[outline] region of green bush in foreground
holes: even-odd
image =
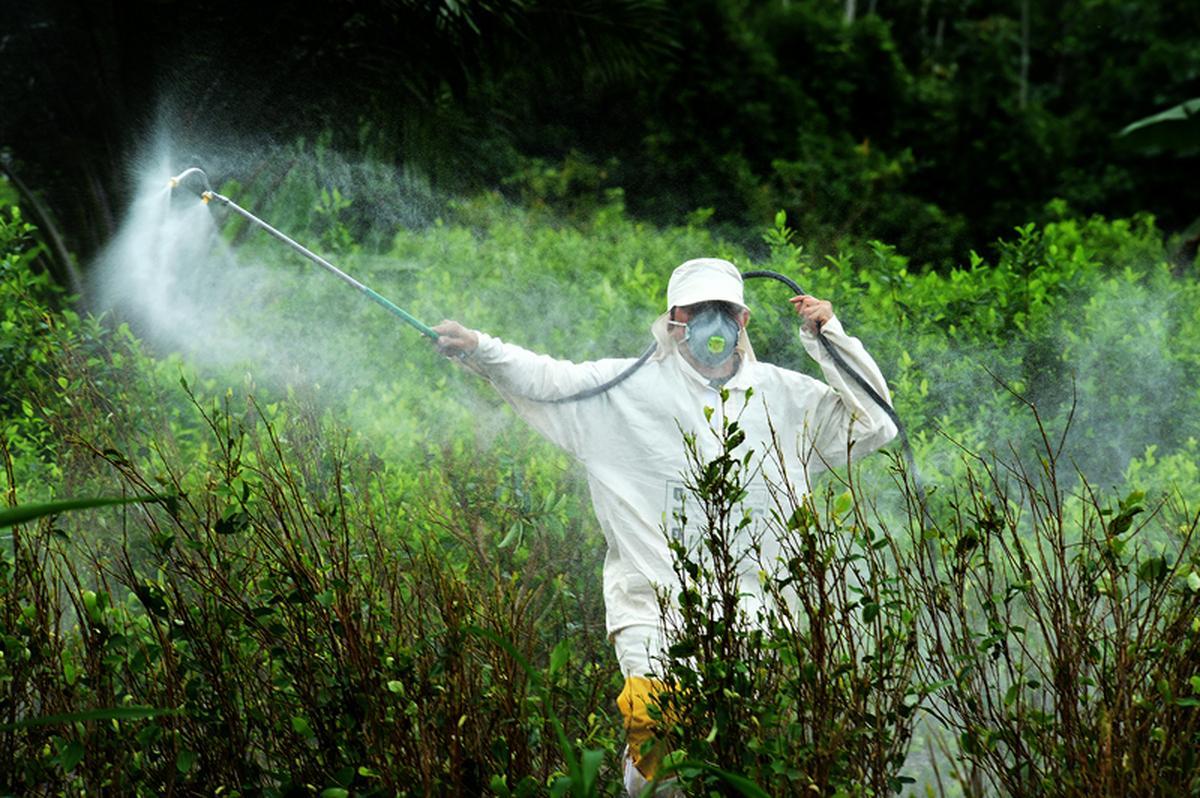
[[[785,472],[782,435],[769,451],[734,454],[744,437],[734,406],[717,413],[722,423],[709,431],[720,443],[719,455],[709,462],[700,455],[697,441],[689,438],[688,513],[699,518],[697,539],[670,542],[680,593],[661,597],[671,644],[661,668],[666,689],[659,706],[677,776],[693,795],[716,789],[735,795],[720,775],[685,763],[708,762],[751,779],[770,795],[885,795],[914,780],[903,772],[920,698],[916,676],[918,607],[898,575],[912,565],[913,553],[890,538],[891,529],[868,521],[866,500],[852,480],[836,480],[806,497],[800,475]],[[740,509],[751,475],[768,469],[782,478],[769,484],[771,518],[754,520]],[[768,606],[753,609],[739,604],[742,580],[756,573],[763,586]]]
[[[546,785],[561,763],[548,719],[552,711],[575,737],[611,752],[615,728],[595,699],[612,691],[614,673],[601,656],[571,656],[594,649],[566,581],[512,578],[512,558],[496,548],[502,531],[454,494],[439,473],[429,474],[421,501],[396,507],[378,487],[386,477],[363,453],[330,441],[336,432],[302,413],[269,421],[255,403],[236,411],[226,402],[203,408],[196,404],[197,417],[208,429],[209,456],[197,463],[163,462],[166,476],[155,480],[118,451],[79,440],[131,489],[176,495],[172,505],[133,511],[119,522],[119,536],[72,542],[54,519],[14,529],[11,550],[0,563],[4,654],[0,667],[8,723],[74,710],[132,705],[170,709],[170,714],[145,719],[9,728],[1,733],[3,788],[16,793],[99,792],[158,794],[162,792],[302,794],[309,789],[392,795],[477,794],[495,777],[514,785]],[[479,480],[481,493],[493,491],[504,466],[489,458],[457,464],[459,477]],[[557,645],[548,691],[534,693],[515,656],[539,663]],[[521,567],[537,574],[553,569],[548,540],[531,544]],[[514,653],[468,633],[480,627],[516,646]]]
[[[901,574],[901,592],[927,609],[917,616],[922,656],[918,670],[931,694],[926,709],[958,737],[961,758],[989,788],[1008,795],[1115,796],[1200,795],[1200,513],[1168,498],[1148,505],[1144,492],[1134,491],[1123,498],[1097,490],[1084,479],[1060,480],[1057,459],[1060,449],[1048,435],[1042,455],[1034,464],[968,453],[967,477],[953,485],[948,507],[935,529],[922,532],[940,552],[938,558],[917,558]]]

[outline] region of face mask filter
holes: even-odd
[[[686,330],[684,341],[695,360],[707,368],[716,368],[727,362],[735,353],[740,327],[737,320],[728,312],[716,306],[708,306],[693,315],[688,323],[670,322],[675,325],[684,326]]]

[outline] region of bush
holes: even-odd
[[[195,403],[196,418],[209,432],[193,445],[207,457],[179,462],[168,454],[174,441],[158,439],[158,479],[104,441],[75,441],[107,466],[118,483],[140,493],[167,492],[178,498],[166,507],[92,519],[87,539],[76,541],[55,519],[15,530],[13,551],[1,564],[4,626],[3,680],[9,721],[83,709],[132,706],[167,708],[170,714],[140,720],[8,728],[4,733],[3,789],[28,794],[57,783],[71,790],[155,794],[170,790],[287,793],[313,788],[386,795],[477,794],[495,777],[524,790],[552,781],[562,755],[548,719],[555,713],[573,738],[612,751],[612,725],[595,700],[614,689],[614,669],[593,664],[591,634],[599,609],[565,577],[543,582],[516,578],[519,569],[551,574],[558,559],[548,537],[529,541],[518,559],[513,547],[496,548],[506,529],[486,513],[508,470],[494,459],[446,460],[420,480],[421,498],[397,505],[388,495],[389,470],[311,412],[286,412],[225,400]],[[520,658],[540,664],[556,642],[564,654],[549,677],[549,692],[531,692],[528,676],[508,651],[468,633],[477,626],[513,643]],[[475,484],[470,494],[452,490],[451,480]]]
[[[786,472],[779,438],[770,452],[734,454],[744,439],[734,407],[726,414],[728,395],[722,394],[721,425],[710,430],[721,446],[715,459],[706,461],[695,438],[688,439],[689,473],[686,484],[698,516],[697,540],[670,540],[679,593],[661,595],[669,649],[661,665],[666,690],[659,699],[664,742],[674,750],[666,757],[687,790],[736,794],[723,771],[746,776],[771,795],[882,795],[914,781],[902,773],[916,718],[917,606],[897,575],[909,567],[912,556],[888,538],[889,531],[870,520],[868,502],[851,479],[836,480],[812,496]],[[772,516],[752,532],[752,517],[741,507],[752,477],[765,467],[781,475],[781,483],[767,482]],[[758,608],[743,601],[744,580],[756,574],[762,585],[766,604]]]
[[[1037,466],[968,453],[969,464],[935,530],[926,530],[941,550],[937,562],[919,557],[905,575],[905,592],[928,609],[918,617],[922,651],[920,671],[932,696],[926,708],[958,737],[961,757],[985,777],[988,787],[1006,794],[1059,796],[1196,794],[1200,787],[1200,623],[1200,543],[1196,510],[1162,502],[1148,508],[1140,490],[1119,499],[1095,490],[1084,478],[1072,483],[1059,481],[1057,436],[1049,436]],[[911,527],[922,530],[921,518],[911,518]]]

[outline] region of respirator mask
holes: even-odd
[[[689,322],[668,321],[669,325],[685,327],[685,332],[683,341],[696,361],[708,368],[715,368],[724,364],[735,354],[740,328],[734,307],[725,303],[710,302],[701,304],[691,315]]]

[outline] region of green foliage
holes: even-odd
[[[570,640],[581,619],[564,611],[575,606],[570,579],[542,585],[512,578],[513,558],[493,553],[501,532],[469,506],[461,508],[436,470],[421,478],[421,495],[395,505],[388,472],[337,431],[310,414],[260,408],[194,398],[195,426],[207,433],[190,442],[159,434],[156,455],[141,464],[83,430],[78,445],[121,483],[144,493],[160,478],[181,501],[124,519],[96,516],[89,524],[90,545],[79,552],[48,523],[20,527],[22,545],[3,564],[6,705],[22,719],[31,708],[142,705],[171,708],[171,717],[126,716],[113,728],[73,724],[73,716],[5,729],[5,789],[23,792],[50,779],[87,790],[108,782],[127,792],[157,793],[168,785],[280,792],[307,784],[368,794],[478,793],[491,778],[548,783],[558,766],[551,728],[590,738],[600,752],[613,747],[606,716],[594,708],[580,717],[577,696],[607,692],[612,671],[555,654],[539,692],[531,692],[520,664],[538,660],[550,641]],[[522,567],[541,573],[552,569],[549,540],[536,540],[527,547]],[[478,460],[462,478],[491,481],[502,468]],[[71,633],[48,649],[39,636],[47,626]],[[593,792],[598,759],[586,754]],[[474,639],[468,628],[485,628],[491,638]],[[491,639],[518,641],[497,649]]]
[[[47,322],[47,305],[60,295],[60,290],[45,272],[40,273],[32,267],[44,248],[35,239],[35,227],[24,219],[19,206],[7,204],[0,209],[0,313],[0,385],[7,388],[0,393],[0,415],[12,416],[22,411],[19,394],[10,388],[24,384],[35,377],[38,366],[46,361],[48,354],[43,333]]]
[[[588,490],[568,459],[513,421],[488,391],[338,281],[298,268],[279,244],[228,221],[222,235],[269,278],[270,291],[230,298],[241,341],[262,333],[263,319],[287,344],[258,359],[186,362],[153,352],[125,325],[57,308],[57,294],[30,268],[35,245],[16,211],[9,210],[0,311],[16,344],[5,351],[0,482],[8,507],[76,495],[178,495],[179,503],[91,509],[23,524],[0,560],[0,787],[21,794],[51,784],[59,791],[158,794],[169,788],[276,794],[616,794],[621,741],[611,701],[621,685],[605,639],[598,585],[605,543],[589,510]],[[1189,271],[1168,264],[1151,218],[1074,218],[1060,202],[1045,225],[1024,225],[998,245],[992,262],[975,255],[959,269],[917,268],[900,250],[880,241],[850,244],[817,257],[792,216],[781,212],[763,243],[761,263],[720,237],[702,212],[691,225],[658,230],[629,218],[621,196],[604,192],[582,168],[573,223],[511,207],[495,194],[460,202],[416,226],[372,224],[373,183],[387,206],[414,184],[339,162],[326,143],[323,166],[297,149],[297,164],[272,192],[268,181],[236,188],[301,241],[336,250],[339,264],[421,318],[445,315],[556,356],[578,359],[637,353],[644,346],[671,267],[690,256],[731,257],[742,268],[777,268],[832,302],[851,333],[863,338],[891,384],[930,493],[936,531],[902,514],[915,495],[891,485],[891,459],[870,457],[860,472],[836,475],[812,497],[784,495],[773,523],[791,538],[784,570],[763,568],[766,585],[787,600],[768,616],[720,618],[730,565],[716,544],[703,559],[678,551],[695,602],[686,637],[700,654],[678,651],[672,671],[685,701],[672,731],[679,778],[716,790],[883,792],[914,771],[903,762],[921,700],[956,731],[971,730],[955,754],[999,785],[1061,773],[1064,783],[1087,784],[1105,721],[1148,728],[1172,773],[1183,772],[1193,722],[1192,639],[1178,623],[1200,584],[1194,548],[1183,536],[1200,495],[1194,444],[1200,301]],[[1055,673],[1031,644],[1025,668],[1050,667],[1049,678],[959,680],[947,662],[913,673],[913,656],[931,653],[928,615],[967,582],[1004,591],[1018,569],[989,547],[979,524],[1014,523],[1031,542],[1062,521],[1073,550],[1054,576],[1092,574],[1071,594],[1105,647],[1075,689],[1081,722],[1066,730],[1040,702]],[[945,440],[981,454],[1011,449],[1017,463],[1040,463],[1030,443],[1053,443],[1047,469],[1032,473],[1076,485],[1074,469],[1146,496],[1122,502],[1035,485],[1014,495]],[[752,335],[760,359],[808,370],[794,320],[774,283],[751,283]],[[991,610],[1000,623],[1031,628],[1023,598],[1008,604],[972,587],[952,648],[994,670]],[[728,507],[751,464],[698,462],[694,490],[714,508]],[[985,723],[966,713],[972,695],[1014,709]],[[1075,425],[1060,450],[1022,400],[1035,403],[1048,427],[1060,431],[1069,416]],[[928,539],[938,558],[931,582],[900,579],[923,563]],[[1175,503],[1174,527],[1149,524],[1164,497]],[[1122,704],[1097,688],[1102,678],[1124,679]],[[1034,739],[1014,772],[1013,734]],[[741,516],[718,514],[714,532],[734,532]],[[154,707],[174,713],[157,717],[103,714]],[[1080,746],[1057,772],[1048,765],[1067,744]]]
[[[815,496],[807,496],[783,469],[784,454],[777,440],[773,452],[734,454],[744,439],[736,413],[723,394],[719,425],[710,430],[721,446],[715,459],[705,459],[695,438],[688,441],[689,465],[687,487],[700,517],[698,540],[671,540],[673,564],[680,586],[679,594],[661,596],[670,648],[660,667],[667,688],[658,701],[664,741],[674,749],[665,761],[680,759],[716,766],[716,770],[678,762],[670,769],[687,789],[701,791],[725,788],[720,794],[803,795],[882,795],[914,781],[901,773],[916,717],[917,605],[896,575],[911,567],[911,558],[871,521],[851,481],[840,494],[832,484]],[[752,517],[742,507],[749,481],[769,460],[781,475],[769,483],[772,518],[756,534],[751,532]],[[766,598],[763,606],[746,606],[744,580],[757,574]],[[743,774],[759,791],[746,790],[726,773]]]
[[[1200,749],[1200,622],[1200,549],[1195,512],[1161,504],[1147,508],[1145,494],[1136,490],[1115,501],[1086,482],[1060,483],[1049,437],[1039,465],[1032,467],[968,454],[972,463],[937,527],[923,533],[941,549],[938,561],[919,559],[903,573],[906,589],[929,610],[918,616],[923,652],[920,671],[933,696],[927,706],[960,739],[961,757],[976,767],[995,790],[1014,795],[1191,795],[1200,789],[1196,763]]]
[[[15,75],[34,57],[55,80],[52,89],[18,80],[0,86],[14,171],[44,192],[68,234],[67,246],[87,257],[108,239],[126,181],[120,163],[141,159],[145,136],[128,126],[129,118],[161,118],[187,150],[226,164],[243,179],[296,165],[245,143],[303,136],[382,164],[403,166],[418,193],[474,191],[503,185],[508,196],[575,215],[623,188],[631,212],[658,225],[679,224],[699,209],[712,209],[712,223],[747,243],[781,206],[818,253],[870,238],[889,241],[920,261],[949,268],[969,249],[980,251],[1018,224],[1047,221],[1045,199],[1061,195],[1081,212],[1121,216],[1149,208],[1173,231],[1190,225],[1200,197],[1187,149],[1142,153],[1114,134],[1138,120],[1195,97],[1200,25],[1189,4],[1164,0],[1066,0],[1062,2],[907,0],[849,4],[820,0],[750,3],[739,0],[627,0],[376,3],[281,12],[271,7],[232,8],[217,0],[196,0],[186,8],[151,4],[138,15],[84,21],[65,8],[46,39],[38,8],[20,8],[0,62]],[[334,201],[321,206],[330,248],[365,242],[363,204],[333,211]],[[164,99],[148,72],[93,85],[91,76],[127,73],[126,63],[154,63],[179,74],[175,94]],[[179,46],[176,29],[211,44],[204,59]],[[223,159],[210,151],[215,138],[237,150]]]

